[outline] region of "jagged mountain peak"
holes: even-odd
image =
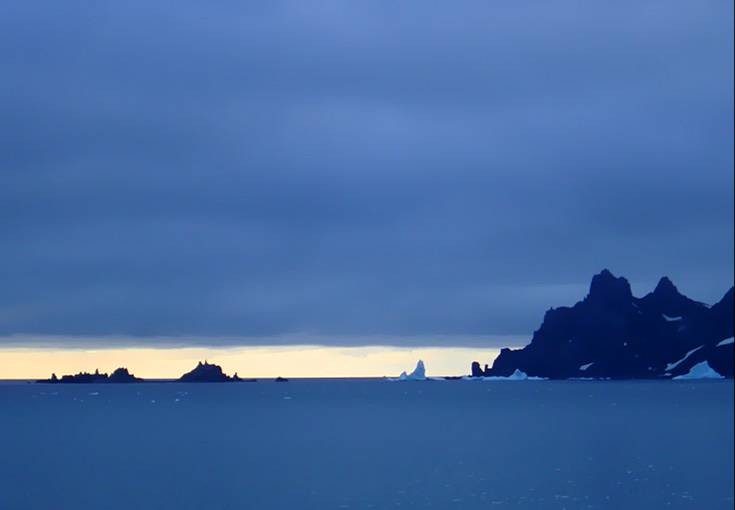
[[[680,293],[668,277],[661,278],[655,290],[642,298],[633,298],[629,281],[605,269],[592,278],[589,295],[571,307],[563,307],[547,311],[540,327],[535,331],[530,343],[521,349],[502,349],[490,368],[481,369],[479,362],[472,366],[472,375],[507,376],[518,369],[530,375],[554,378],[583,377],[643,378],[665,378],[681,375],[698,363],[707,361],[720,375],[733,376],[732,343],[723,342],[733,336],[733,288],[729,290],[718,303],[709,307]]]
[[[663,275],[659,281],[653,292],[654,295],[665,296],[677,296],[681,295],[677,288],[669,278]]]
[[[593,276],[590,286],[588,298],[594,301],[616,302],[621,301],[629,302],[632,298],[632,293],[630,285],[627,279],[623,277],[616,277],[612,272],[604,268],[601,272]]]
[[[734,295],[735,287],[731,287],[723,296],[717,305],[723,306],[731,309],[733,306]]]
[[[664,276],[659,281],[654,290],[641,299],[641,303],[652,310],[658,313],[663,313],[670,316],[687,316],[694,313],[698,313],[706,306],[699,302],[693,300],[682,294],[668,277]]]

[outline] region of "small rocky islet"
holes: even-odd
[[[132,374],[130,374],[127,368],[122,367],[117,369],[110,374],[105,373],[101,373],[96,369],[94,373],[82,372],[72,375],[64,375],[59,379],[54,372],[49,379],[44,379],[35,381],[41,383],[51,383],[78,384],[119,383],[127,383],[142,382],[143,379],[136,377]]]
[[[54,372],[49,379],[36,380],[37,383],[64,384],[93,384],[149,382],[130,373],[127,368],[122,367],[109,374],[101,373],[96,369],[94,373],[82,372],[72,375],[64,375],[59,379]],[[240,378],[237,373],[231,376],[226,375],[220,365],[200,361],[195,368],[184,374],[179,378],[171,382],[199,383],[206,382],[256,382],[256,379],[250,379]]]
[[[233,376],[228,376],[219,365],[200,361],[194,369],[182,375],[178,380],[180,382],[194,383],[203,382],[253,382],[255,379],[241,379],[236,372]]]

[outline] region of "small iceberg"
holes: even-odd
[[[422,381],[427,380],[425,370],[425,366],[423,360],[419,360],[416,365],[415,369],[409,374],[402,372],[398,378],[388,378],[388,380],[393,381]]]
[[[707,361],[703,361],[693,366],[688,373],[672,378],[676,380],[710,379],[723,379],[724,377],[714,370],[711,367]]]
[[[518,369],[516,369],[512,374],[506,377],[498,376],[481,377],[481,380],[486,381],[510,381],[533,380],[544,380],[544,378],[538,377],[530,377],[524,372]]]
[[[425,367],[423,360],[418,360],[414,371],[407,375],[404,370],[399,377],[400,380],[426,380]]]

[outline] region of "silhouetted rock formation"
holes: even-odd
[[[229,376],[225,374],[220,366],[215,364],[209,364],[206,360],[203,364],[200,360],[197,367],[181,376],[178,380],[181,382],[237,382],[241,381],[237,374],[233,376]]]
[[[123,383],[138,382],[143,380],[138,378],[128,372],[127,368],[122,367],[115,370],[109,377],[108,382],[115,383]]]
[[[280,377],[276,377],[275,382],[288,382],[288,380],[289,379],[278,376]]]
[[[109,376],[105,373],[100,373],[98,369],[93,373],[81,372],[74,375],[65,375],[58,379],[55,373],[48,379],[39,380],[36,382],[57,384],[58,383],[79,384],[102,383],[124,383],[141,382],[144,380],[131,375],[126,368],[118,368]]]
[[[480,368],[479,362],[472,362],[472,376],[508,376],[518,369],[531,376],[554,378],[665,378],[687,374],[692,367],[705,361],[722,376],[733,377],[733,288],[719,302],[711,307],[683,296],[668,278],[661,278],[654,291],[642,298],[634,297],[627,279],[615,277],[606,269],[593,277],[588,296],[571,307],[552,308],[546,312],[542,325],[534,334],[530,344],[519,350],[503,348],[491,367]]]
[[[474,377],[481,377],[485,375],[488,371],[489,369],[487,364],[485,364],[485,366],[484,370],[480,367],[480,363],[476,361],[474,361],[471,365],[471,375]]]

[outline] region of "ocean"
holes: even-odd
[[[293,379],[283,384],[264,379],[254,383],[197,384],[153,383],[122,385],[55,385],[14,382],[0,383],[0,510],[91,509],[419,509],[731,509],[733,505],[733,381],[390,381],[375,379]]]

